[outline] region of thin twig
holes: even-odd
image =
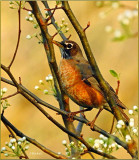
[[[31,11],[31,12],[33,11],[24,7],[22,9],[27,11]]]
[[[117,82],[116,95],[118,95],[120,84],[120,80],[117,81]]]
[[[63,9],[63,7],[59,7],[55,8],[50,8],[52,9],[48,8],[45,8],[46,11],[51,11],[57,9]]]
[[[18,12],[19,25],[18,34],[18,38],[16,48],[12,59],[8,67],[9,69],[11,67],[15,59],[19,45],[21,34],[21,2],[20,0]]]
[[[51,18],[51,22],[56,29],[57,31],[59,28],[55,22],[55,19],[53,15]],[[60,31],[59,34],[63,40],[66,40],[67,39],[63,33],[64,32]],[[45,8],[46,8],[50,9],[47,1],[40,1],[44,4]],[[49,16],[52,14],[50,10],[48,12]]]
[[[5,97],[2,97],[1,100],[4,100],[14,96],[18,94],[19,92],[18,91],[14,93]]]
[[[87,26],[83,29],[84,33],[88,27],[89,29],[90,25],[90,20],[87,24]]]
[[[115,118],[114,116],[113,116],[111,129],[110,132],[111,135],[112,133],[114,124]]]
[[[57,4],[53,10],[52,14],[46,19],[47,23],[50,19],[51,21],[51,19],[53,16],[57,8]]]

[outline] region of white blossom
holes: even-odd
[[[112,8],[117,9],[119,7],[119,3],[117,2],[113,2],[112,4]]]
[[[66,28],[66,32],[70,31],[69,30],[69,28]]]
[[[135,133],[137,133],[137,129],[135,128],[133,129],[133,133],[137,134]]]
[[[133,10],[132,13],[134,17],[137,17],[138,15],[138,10]]]
[[[44,90],[44,92],[43,90],[44,94],[48,94],[48,90]]]
[[[83,146],[82,148],[81,146],[80,151],[83,152],[84,150]]]
[[[39,86],[37,86],[33,87],[37,90],[39,89]]]
[[[64,23],[64,26],[68,26],[68,23]]]
[[[49,77],[48,76],[45,78],[47,82],[48,80],[49,82]]]
[[[11,143],[15,143],[16,141],[15,137],[14,139],[13,137],[10,141]]]
[[[19,138],[18,141],[23,142],[23,139],[21,138]]]
[[[116,143],[112,143],[111,146],[113,148],[117,147],[116,146]]]
[[[124,121],[123,120],[119,120],[118,123],[119,124],[123,126],[124,125],[125,125]]]
[[[61,29],[64,25],[62,24],[60,24]]]
[[[6,147],[8,144],[8,142],[5,142]]]
[[[25,18],[28,22],[29,21],[29,17],[26,16]]]
[[[48,15],[49,14],[48,11],[45,11],[45,15]]]
[[[104,12],[100,12],[99,15],[100,18],[104,19],[106,16]]]
[[[33,22],[31,21],[33,21],[33,17],[29,17],[29,21]]]
[[[1,150],[1,152],[6,151],[6,147],[2,147]]]
[[[26,38],[27,39],[31,39],[33,37],[31,35],[27,35]]]
[[[120,128],[121,130],[122,126],[121,124],[117,124],[116,126],[119,130]]]
[[[128,18],[124,18],[122,21],[123,24],[125,25],[129,25],[130,22]]]
[[[129,110],[128,112],[131,116],[133,114],[133,110]]]
[[[134,127],[134,122],[129,122],[129,126],[132,127]]]
[[[104,148],[108,147],[107,146],[106,142],[104,145]]]
[[[66,21],[65,20],[65,18],[62,18],[62,22]]]
[[[10,147],[13,149],[11,150],[15,150],[15,146]]]
[[[130,118],[130,122],[134,122],[134,118]]]
[[[115,30],[114,35],[115,38],[119,38],[123,35],[122,34],[120,30]]]
[[[94,143],[94,146],[93,147],[97,149],[97,147],[98,149],[100,145],[99,144],[99,143]]]
[[[39,83],[42,84],[43,84],[43,80],[39,80]]]
[[[6,156],[4,157],[8,157],[8,153],[3,154]]]
[[[131,139],[130,135],[126,135],[125,139],[126,137],[126,142],[132,141],[131,140]]]
[[[130,19],[133,17],[133,14],[131,10],[125,10],[124,15],[126,17]]]
[[[4,93],[6,93],[8,89],[5,87],[2,89],[3,94]]]
[[[53,77],[50,73],[48,76],[49,80],[53,80]]]
[[[66,145],[67,143],[66,139],[65,141],[64,139],[62,142],[63,145]]]
[[[104,141],[103,140],[99,140],[100,145],[101,144],[104,144]]]
[[[83,144],[80,145],[84,148],[85,148],[87,147]]]
[[[103,152],[100,148],[96,149],[100,152]]]
[[[117,18],[118,21],[122,21],[124,17],[124,15],[123,14],[119,14]]]
[[[29,148],[29,146],[27,146],[26,145],[25,150],[28,150]]]
[[[13,145],[9,142],[8,146],[11,148],[12,146]]]
[[[105,135],[100,134],[99,138],[102,138],[103,140],[104,136]]]
[[[105,27],[105,31],[108,32],[108,33],[112,31],[112,26],[109,26],[109,25]]]
[[[30,15],[31,17],[32,13],[31,10],[30,12],[29,10],[28,15]]]
[[[60,152],[56,153],[59,155],[62,153]]]
[[[18,145],[21,145],[21,142],[19,140]]]
[[[137,111],[138,109],[138,107],[137,106],[133,106],[133,110]]]
[[[26,139],[26,137],[22,137],[22,140],[25,141]]]
[[[118,149],[119,148],[123,147],[121,145],[117,145]]]
[[[73,141],[69,144],[74,145],[74,142]]]
[[[93,141],[93,138],[89,138],[88,141],[91,142]]]

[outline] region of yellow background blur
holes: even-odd
[[[138,85],[138,72],[137,68],[138,62],[137,52],[138,48],[137,43],[137,38],[133,38],[120,42],[111,42],[112,34],[106,33],[104,29],[106,25],[110,25],[116,28],[121,28],[117,20],[117,15],[125,10],[126,8],[114,9],[109,13],[105,19],[99,18],[99,13],[110,9],[106,7],[102,8],[98,8],[95,6],[95,2],[87,1],[71,1],[70,4],[72,9],[80,23],[84,28],[90,20],[91,26],[87,29],[86,33],[98,65],[104,77],[113,87],[115,89],[117,85],[115,78],[110,75],[109,70],[112,69],[119,73],[120,73],[120,79],[121,83],[120,85],[119,96],[122,102],[129,108],[131,108],[135,105],[137,105]],[[21,10],[21,19],[22,27],[21,40],[16,58],[11,70],[13,74],[16,78],[21,77],[23,85],[38,96],[47,102],[57,107],[58,107],[58,103],[53,96],[44,95],[41,91],[36,91],[34,88],[35,85],[39,85],[39,80],[41,79],[45,81],[45,78],[50,72],[46,56],[43,45],[37,44],[37,39],[33,38],[30,40],[25,39],[28,34],[33,35],[36,31],[31,24],[24,19],[28,15],[27,11]],[[48,148],[56,152],[61,152],[65,155],[65,148],[61,143],[64,139],[68,140],[67,135],[54,125],[31,104],[26,99],[20,95],[14,97],[9,99],[10,107],[5,112],[6,118],[14,125],[25,134],[35,139]],[[1,4],[1,38],[2,64],[8,66],[12,58],[15,48],[17,40],[18,24],[18,19],[17,10],[13,9],[9,9],[9,2],[3,1]],[[111,126],[112,117],[110,113],[103,111],[96,122],[97,125],[107,131],[109,131]],[[64,17],[70,29],[67,35],[72,34],[71,39],[77,42],[81,46],[79,39],[63,11],[57,10],[55,14],[55,18],[57,22],[61,23],[61,19]],[[44,159],[52,158],[34,146],[30,144],[30,148],[27,152],[29,158]],[[1,146],[4,146],[7,140],[9,143],[8,132],[3,124],[1,124]],[[89,127],[84,125],[83,130],[84,139],[91,137],[96,138],[100,135],[90,131]],[[120,159],[131,158],[124,149],[120,149],[112,154]],[[57,121],[63,124],[63,122],[60,115],[56,115],[56,113],[46,108],[45,108]],[[2,82],[1,87],[8,87],[8,92],[4,96],[14,93],[16,89]],[[94,109],[86,114],[89,120],[92,120],[98,110]],[[55,51],[58,65],[60,58],[60,54],[59,49],[55,46]],[[76,111],[80,108],[71,101],[71,111]],[[121,2],[127,5],[135,7],[137,3],[129,1],[127,2]],[[49,30],[52,35],[57,31],[51,26]],[[137,20],[133,26],[133,30],[137,32]],[[2,70],[2,77],[9,78]],[[55,2],[49,2],[50,6],[54,7]],[[61,42],[61,39],[58,35],[55,39]],[[44,8],[40,2],[40,4],[44,13]],[[90,158],[88,154],[83,158]],[[26,8],[31,8],[27,3]],[[76,126],[78,122],[74,122]]]

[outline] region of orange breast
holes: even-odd
[[[94,89],[93,87],[89,86],[85,83],[83,81],[81,78],[80,72],[78,68],[76,66],[72,59],[67,60],[63,59],[62,58],[59,69],[61,81],[62,82],[62,86],[64,90],[67,94],[73,101],[81,106],[86,107],[94,107],[98,108],[102,103],[103,101],[103,97],[100,92]]]

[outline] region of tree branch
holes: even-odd
[[[17,136],[22,137],[26,137],[27,141],[28,141],[34,145],[39,148],[44,152],[50,155],[55,158],[60,159],[66,159],[68,158],[62,155],[58,155],[58,154],[48,149],[44,146],[38,142],[36,140],[29,137],[20,131],[14,126],[2,115],[1,114],[1,119],[4,124],[9,126],[16,134]]]
[[[18,34],[18,38],[16,47],[12,60],[9,65],[8,68],[9,68],[9,70],[12,65],[15,59],[19,45],[21,33],[21,2],[20,0],[18,12],[19,25]]]

